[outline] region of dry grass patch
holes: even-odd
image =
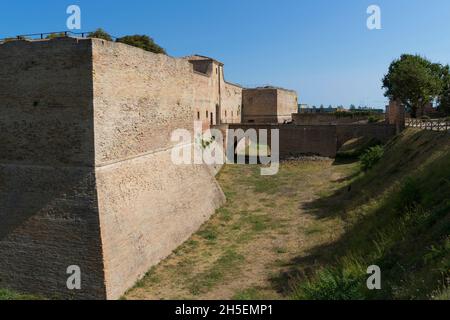
[[[324,221],[325,226],[304,208],[304,204],[316,198],[318,193],[341,184],[331,182],[337,177],[343,177],[353,172],[355,165],[336,166],[330,161],[294,161],[282,163],[279,174],[271,177],[260,176],[260,167],[256,165],[241,166],[237,165],[225,166],[219,175],[218,180],[227,198],[227,203],[186,242],[169,257],[155,267],[123,297],[127,299],[277,299],[287,297],[287,290],[281,290],[272,281],[274,274],[281,273],[288,268],[290,260],[315,245],[329,240],[335,227]],[[324,235],[317,238],[319,232]]]

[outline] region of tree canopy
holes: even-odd
[[[410,55],[404,54],[398,60],[394,60],[390,65],[388,73],[383,80],[383,88],[386,90],[384,95],[391,99],[396,100],[400,100],[409,110],[412,116],[422,115],[424,106],[433,101],[441,94],[443,87],[442,72],[443,66],[439,64],[433,63],[418,55]]]
[[[150,52],[157,53],[166,54],[166,51],[162,47],[155,43],[153,39],[146,35],[130,35],[132,36],[127,36],[117,39],[117,43],[118,42],[126,44],[140,48]]]
[[[448,65],[443,68],[442,74],[442,78],[443,84],[442,91],[438,98],[439,106],[439,111],[447,115],[450,115],[450,68]]]
[[[113,40],[110,34],[109,34],[101,28],[98,28],[97,30],[93,32],[88,35],[91,38],[96,38],[105,40],[109,41],[113,41]]]
[[[116,39],[116,42],[122,43],[137,47],[150,52],[157,53],[166,54],[166,51],[160,46],[150,37],[146,35],[129,35]],[[91,38],[96,38],[103,39],[109,41],[113,41],[113,37],[104,30],[102,28],[98,28],[97,30],[87,35]]]

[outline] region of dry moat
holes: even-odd
[[[224,167],[219,175],[218,180],[228,199],[226,204],[194,235],[173,254],[151,270],[146,277],[124,296],[128,299],[281,299],[290,296],[292,281],[314,268],[315,258],[310,256],[310,250],[328,244],[341,235],[343,222],[337,217],[316,217],[313,201],[332,192],[346,183],[345,179],[358,169],[357,164],[336,164],[329,160],[324,161],[298,161],[282,162],[278,176],[262,177],[258,166],[245,166],[231,165]]]

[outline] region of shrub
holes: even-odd
[[[383,146],[377,146],[369,148],[366,152],[362,153],[364,154],[360,157],[361,165],[363,170],[366,171],[370,170],[383,156],[384,154],[384,150]]]
[[[378,122],[378,118],[372,115],[368,117],[368,123],[374,123]]]
[[[113,41],[112,37],[107,32],[100,28],[97,29],[97,30],[89,34],[88,37],[92,38],[96,38],[105,40],[109,41]]]
[[[340,270],[330,269],[321,270],[312,281],[308,281],[298,287],[295,291],[294,298],[302,300],[360,300],[364,298],[363,291],[360,284],[365,284],[365,281],[358,276]]]
[[[418,181],[410,177],[408,177],[403,183],[399,192],[398,199],[398,203],[395,208],[399,211],[404,210],[402,209],[411,210],[422,202],[422,194],[420,189],[420,185]]]
[[[150,52],[161,54],[166,54],[166,51],[161,47],[157,44],[155,43],[153,39],[145,35],[134,35],[130,36],[127,36],[117,39],[117,43],[118,42],[126,44],[137,47]]]
[[[62,37],[66,37],[66,34],[64,33],[53,33],[49,35],[45,38],[48,39],[52,39]]]
[[[9,42],[11,42],[19,40],[24,40],[19,38],[15,37],[17,38],[7,38],[3,39],[3,41],[4,43]]]

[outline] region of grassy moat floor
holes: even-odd
[[[358,170],[358,163],[336,165],[330,160],[324,161],[295,161],[282,163],[278,175],[265,177],[260,175],[260,167],[255,165],[229,165],[224,167],[218,176],[218,180],[227,197],[227,203],[194,235],[171,255],[148,273],[146,277],[125,295],[124,299],[286,299],[291,293],[291,282],[297,280],[290,274],[301,260],[307,256],[310,249],[330,243],[342,234],[343,223],[339,217],[318,217],[310,213],[309,204],[321,197],[325,196],[342,187],[346,182],[345,178],[350,176]],[[309,261],[309,267],[313,267],[314,261]]]
[[[282,162],[277,176],[261,176],[258,165],[226,165],[217,177],[227,197],[227,202],[187,241],[170,256],[149,271],[147,275],[125,294],[123,299],[174,299],[255,300],[278,299],[340,300],[383,299],[427,299],[450,300],[450,133],[407,129],[384,146],[371,149],[363,159],[379,159],[368,167],[356,159],[360,149],[367,150],[366,142],[350,143],[340,155],[340,160],[302,160]],[[380,266],[382,290],[369,290],[367,286],[367,268],[374,265]],[[33,298],[0,289],[0,299],[28,299]]]

